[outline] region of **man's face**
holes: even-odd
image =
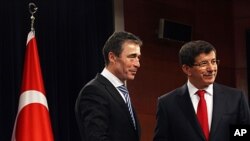
[[[115,69],[114,70],[114,74],[122,81],[129,80],[133,80],[135,77],[137,71],[140,66],[140,55],[141,57],[140,47],[139,45],[134,43],[130,41],[125,41],[122,47],[122,51],[119,57],[116,57],[115,62],[115,66],[114,64]]]
[[[199,55],[195,58],[195,62],[193,67],[188,67],[187,71],[189,80],[193,85],[199,89],[200,89],[204,88],[213,83],[214,83],[217,74],[218,68],[218,62],[216,59],[216,55],[214,51],[211,51],[211,52],[207,54],[203,53]]]

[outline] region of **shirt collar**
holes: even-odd
[[[120,79],[118,78],[113,74],[106,68],[105,67],[101,73],[101,75],[102,75],[106,78],[116,87],[123,85],[124,85],[122,81],[118,80]]]
[[[198,90],[192,83],[191,85],[191,83],[188,79],[187,85],[190,96],[195,95]],[[210,84],[209,86],[203,89],[204,91],[205,89],[206,93],[212,96],[213,94],[213,84]]]

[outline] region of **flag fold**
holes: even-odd
[[[21,87],[21,93],[19,99],[19,103],[18,110],[14,127],[12,137],[12,141],[52,141],[54,140],[51,123],[49,113],[47,101],[45,91],[39,57],[36,40],[33,30],[28,34],[27,43],[24,64],[23,73],[23,77]]]

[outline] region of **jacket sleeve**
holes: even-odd
[[[250,112],[248,103],[246,98],[244,94],[241,92],[240,107],[240,119],[239,117],[240,121],[239,120],[240,124],[246,124],[250,125]]]
[[[164,107],[160,99],[158,99],[157,111],[156,118],[156,126],[155,130],[154,137],[153,141],[168,141],[168,125],[167,127],[168,123],[167,123],[168,121],[168,116],[165,114],[167,114],[165,110],[164,111]]]
[[[110,139],[108,131],[110,119],[109,118],[110,113],[109,112],[109,106],[105,96],[104,92],[101,91],[100,88],[91,86],[87,86],[82,92],[81,90],[76,106],[76,111],[78,119],[78,123],[80,128],[81,135],[83,140],[92,141],[110,141]]]

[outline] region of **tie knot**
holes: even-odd
[[[200,98],[204,98],[205,90],[199,90],[196,92]]]
[[[128,91],[125,85],[122,85],[117,87],[124,95],[128,94]]]

